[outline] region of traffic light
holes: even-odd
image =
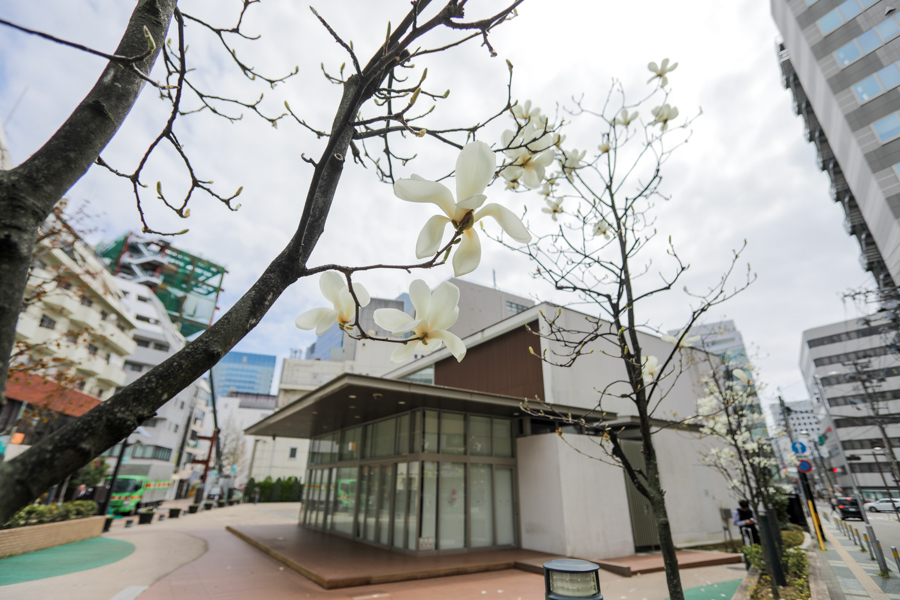
[[[839,467],[835,467],[831,469],[833,472],[839,474],[841,471]]]

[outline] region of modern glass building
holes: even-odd
[[[516,546],[514,504],[515,459],[513,453],[512,419],[436,410],[416,410],[367,424],[347,428],[312,439],[309,466],[307,499],[301,521],[304,525],[401,551],[413,553]]]
[[[276,357],[271,355],[265,355],[237,352],[230,352],[212,369],[216,396],[223,397],[235,392],[257,394],[269,394],[270,392],[276,364]]]

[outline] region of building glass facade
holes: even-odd
[[[314,438],[311,443],[306,495],[301,521],[303,525],[409,554],[429,554],[516,546],[515,502],[515,465],[512,420],[481,415],[423,409],[344,429]]]
[[[237,392],[255,394],[269,394],[270,392],[276,364],[276,356],[234,352],[229,352],[213,369],[216,397],[223,397]]]

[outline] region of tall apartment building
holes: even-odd
[[[718,322],[693,326],[687,335],[691,337],[700,335],[700,339],[693,343],[692,346],[725,357],[737,365],[746,365],[748,361],[747,350],[740,332],[731,319]],[[673,336],[679,334],[678,329],[667,332]]]
[[[856,237],[861,247],[860,264],[873,275],[879,287],[891,287],[900,281],[900,111],[900,17],[895,2],[888,0],[771,0],[772,13],[783,38],[779,53],[784,85],[793,92],[795,112],[804,118],[807,138],[817,149],[819,167],[830,175],[832,199],[843,206],[846,216],[845,226],[848,233]]]
[[[16,344],[13,355],[11,378],[21,374],[30,379],[48,378],[100,401],[109,398],[126,380],[123,361],[137,348],[131,334],[139,324],[122,301],[122,292],[101,261],[63,218],[54,211],[41,226],[41,234],[27,284],[25,303],[16,326]],[[12,446],[6,452],[7,460],[23,450],[51,428],[39,426],[21,439],[10,437]],[[79,414],[56,409],[53,402],[46,398],[41,402],[35,402],[34,394],[18,399],[19,417],[26,404],[43,404],[47,410],[75,416]],[[7,423],[19,419],[10,403],[3,407]],[[61,424],[63,420],[52,419],[54,424]],[[20,434],[26,431],[24,427],[17,430]]]
[[[889,454],[881,429],[886,433],[895,455],[900,456],[900,369],[897,365],[897,356],[888,345],[889,341],[879,313],[868,318],[853,319],[803,331],[800,358],[800,367],[811,398],[817,398],[816,411],[826,441],[824,453],[832,465],[842,471],[836,482],[846,490],[851,488],[852,482],[838,453],[838,443],[842,448],[865,496],[881,497],[887,493],[885,481],[889,489],[895,487],[886,458]],[[827,402],[830,419],[822,402]],[[896,490],[889,494],[896,497]]]
[[[777,440],[775,447],[781,465],[789,464],[788,460],[792,453],[790,438],[786,433],[788,423],[796,439],[808,445],[817,442],[820,431],[820,423],[814,402],[807,400],[785,402],[787,421],[779,403],[770,406],[775,431],[782,434]]]
[[[184,496],[191,481],[199,481],[198,472],[203,470],[191,462],[205,458],[209,444],[198,441],[210,395],[207,381],[201,378],[192,383],[157,410],[156,415],[141,425],[150,438],[141,437],[139,443],[132,446],[126,451],[130,461],[135,463],[159,461],[173,464],[179,497]],[[130,384],[152,368],[182,349],[186,344],[185,339],[170,320],[164,305],[148,286],[127,279],[116,278],[123,294],[123,302],[134,314],[140,326],[134,331],[135,351],[125,359],[126,384]]]

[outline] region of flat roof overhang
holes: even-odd
[[[502,417],[515,417],[521,414],[521,404],[525,399],[398,380],[351,374],[343,374],[245,430],[248,435],[299,438],[309,438],[419,408],[467,412]],[[557,405],[552,407],[561,413],[579,417],[590,413],[589,409]],[[606,418],[615,417],[607,412]]]

